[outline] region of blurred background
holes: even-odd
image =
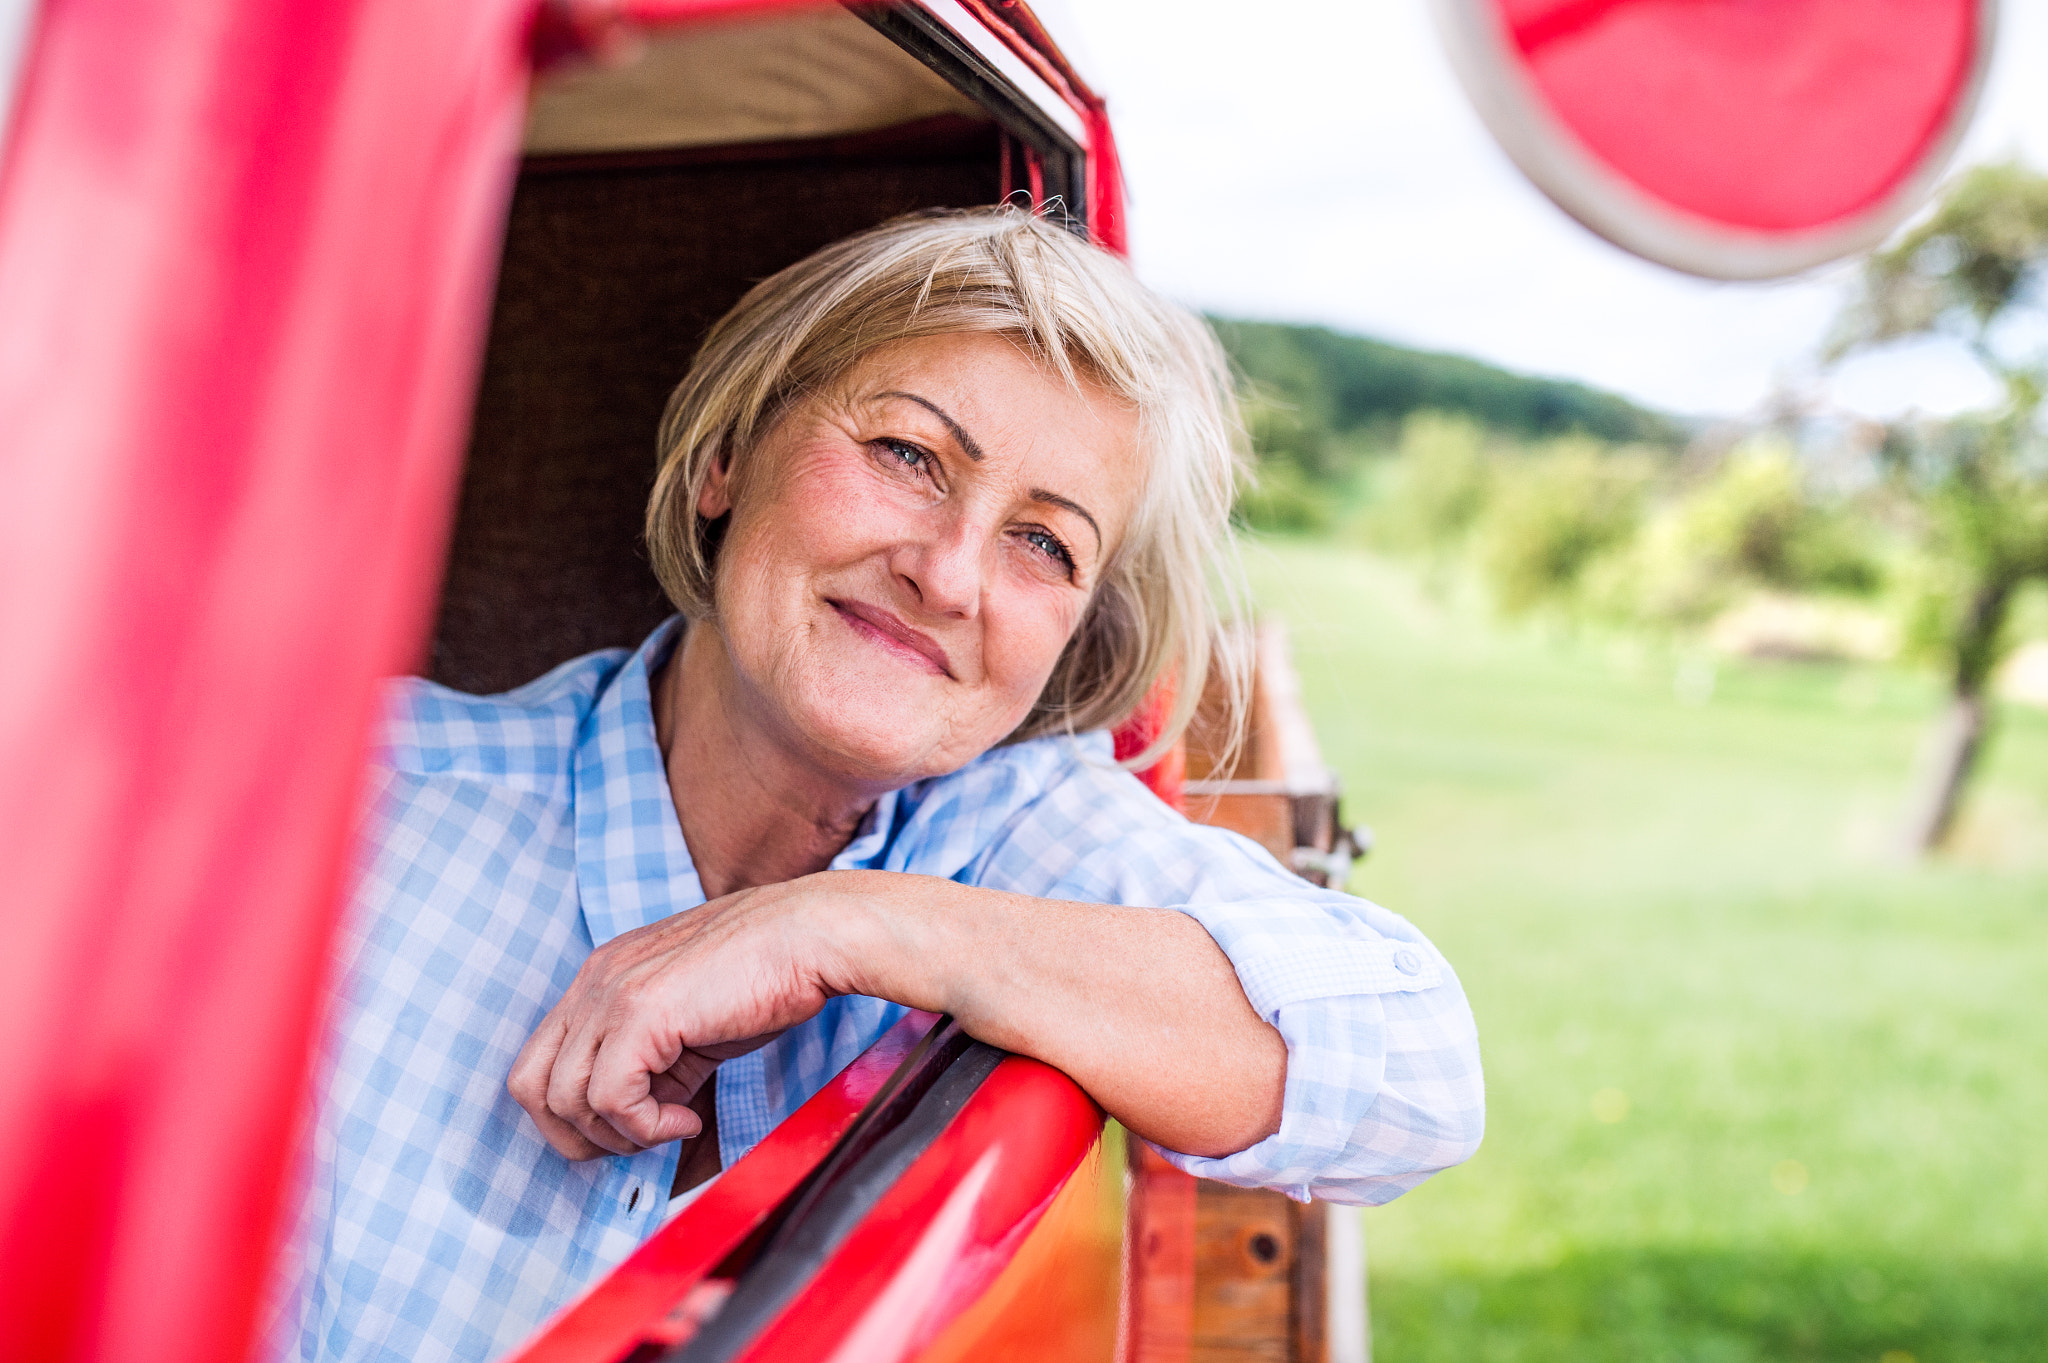
[[[1408,915],[1448,951],[1474,1000],[1488,1064],[1491,1131],[1478,1159],[1367,1218],[1374,1341],[1380,1363],[1552,1360],[1971,1362],[2048,1357],[2048,670],[2048,450],[2038,419],[2048,341],[2040,279],[2048,251],[2048,5],[2010,2],[1985,96],[1943,197],[1875,256],[1772,285],[1707,284],[1636,260],[1582,230],[1531,187],[1486,134],[1450,72],[1420,0],[1238,6],[1091,0],[1068,15],[1083,65],[1111,95],[1131,186],[1134,257],[1150,282],[1213,316],[1247,382],[1261,481],[1240,505],[1260,609],[1286,620],[1323,750],[1379,844],[1351,887]]]

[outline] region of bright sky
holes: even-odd
[[[1788,283],[1711,284],[1640,261],[1588,233],[1536,191],[1492,141],[1448,67],[1423,0],[1176,0],[1071,0],[1047,16],[1076,41],[1075,62],[1109,98],[1130,185],[1133,249],[1139,272],[1163,291],[1203,309],[1248,317],[1308,321],[1597,384],[1676,412],[1733,415],[1757,409],[1778,383],[1812,384],[1811,358],[1843,294],[1849,271],[1839,265]],[[2015,154],[2048,169],[2048,0],[2006,0],[1998,56],[1958,165]],[[1854,362],[1833,380],[1827,394],[1849,408],[1885,415],[1910,407],[1948,411],[1986,398],[1989,387],[1959,353],[1924,346]]]

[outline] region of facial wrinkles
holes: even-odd
[[[855,532],[849,542],[834,542],[812,581],[781,581],[780,588],[798,595],[861,601],[888,610],[939,641],[960,684],[942,686],[931,700],[942,721],[934,728],[942,749],[996,741],[980,732],[989,725],[987,685],[992,682],[982,650],[987,640],[978,623],[987,568],[977,562],[976,527],[955,500],[942,499],[911,516],[943,518],[922,532],[903,535],[903,526],[888,526],[890,496],[857,461],[869,457],[855,435],[843,434],[833,422],[788,452],[775,474],[755,486],[762,500],[751,505],[765,522],[788,526],[805,520],[805,510],[825,506],[837,508],[827,527],[882,522],[881,535],[898,538],[896,545]],[[783,639],[775,646],[778,686],[789,686],[804,674],[806,655],[820,632],[836,628],[829,618],[812,614],[800,635]],[[858,703],[865,683],[849,676],[826,678],[828,705]],[[965,592],[966,615],[976,626],[962,629],[963,620],[946,618],[944,592]],[[774,586],[771,564],[762,564],[761,585]],[[980,750],[962,748],[956,757],[963,762]]]
[[[999,741],[1027,716],[1092,600],[1102,561],[1110,550],[1074,511],[1049,504],[1043,494],[1070,496],[1102,519],[1106,540],[1116,540],[1129,498],[1122,469],[1115,411],[1073,411],[1065,385],[1044,391],[971,353],[864,366],[835,394],[797,404],[755,446],[727,540],[721,581],[765,628],[739,629],[728,645],[761,705],[779,713],[795,695],[810,698],[774,724],[802,746],[841,728],[850,716],[870,714],[894,742],[905,780],[953,768]],[[864,657],[830,604],[836,598],[887,610],[941,644],[952,680],[896,674]],[[938,476],[900,474],[878,456],[875,440],[901,439],[930,453]],[[984,452],[974,461],[939,417],[890,391],[917,394],[943,410]],[[1022,537],[1028,528],[1044,528],[1073,555],[1074,573]]]
[[[940,431],[938,418],[925,413],[922,406],[892,393],[863,404],[832,424],[864,451],[883,438],[902,439],[927,451],[938,467],[903,481],[905,491],[915,487],[926,501],[918,533],[905,535],[890,553],[892,569],[921,609],[939,617],[975,619],[1020,591],[1038,598],[1051,589],[1053,610],[1069,632],[1079,612],[1073,599],[1079,587],[1084,602],[1093,538],[1084,528],[1077,536],[1071,513],[1057,514],[1023,485],[1028,480],[1003,457],[1018,443],[1000,437],[991,441],[983,462],[967,459],[950,431]],[[1072,582],[1064,580],[1065,566],[1029,557],[1041,553],[1020,538],[1029,529],[1043,529],[1068,548],[1077,562]]]
[[[1074,561],[1074,585],[1087,588],[1107,548],[1099,522],[1081,503],[1054,489],[1036,486],[1038,471],[1027,466],[1035,462],[1017,455],[1040,441],[1063,439],[1058,430],[1028,426],[1021,430],[1005,430],[975,408],[973,401],[939,387],[937,401],[921,393],[886,388],[848,406],[847,427],[854,439],[875,438],[871,432],[888,432],[930,450],[938,463],[933,498],[957,499],[965,494],[1001,510],[1020,527],[1039,525],[1060,542]],[[990,533],[1001,534],[1006,530],[1002,515],[990,514]],[[959,424],[951,408],[967,415],[973,430]]]

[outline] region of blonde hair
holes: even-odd
[[[660,464],[645,523],[652,567],[673,604],[693,621],[713,618],[718,525],[697,514],[700,489],[718,460],[731,459],[735,476],[755,442],[800,395],[823,390],[871,351],[893,341],[947,334],[1005,335],[1070,384],[1085,378],[1135,407],[1147,474],[1139,507],[1039,699],[1008,741],[1111,726],[1132,715],[1161,676],[1174,677],[1174,704],[1132,767],[1154,761],[1182,735],[1207,688],[1226,705],[1225,732],[1235,732],[1246,691],[1246,660],[1225,643],[1222,616],[1243,598],[1229,516],[1246,468],[1242,428],[1226,359],[1205,323],[1142,286],[1121,261],[1046,218],[1006,206],[904,216],[827,247],[757,284],[715,325],[667,405],[659,435]]]

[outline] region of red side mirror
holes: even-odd
[[[1623,248],[1680,270],[1715,278],[1748,279],[1787,275],[1873,245],[1927,196],[1968,121],[1993,44],[1995,0],[1438,0],[1436,13],[1454,64],[1488,126],[1525,173],[1569,214]]]

